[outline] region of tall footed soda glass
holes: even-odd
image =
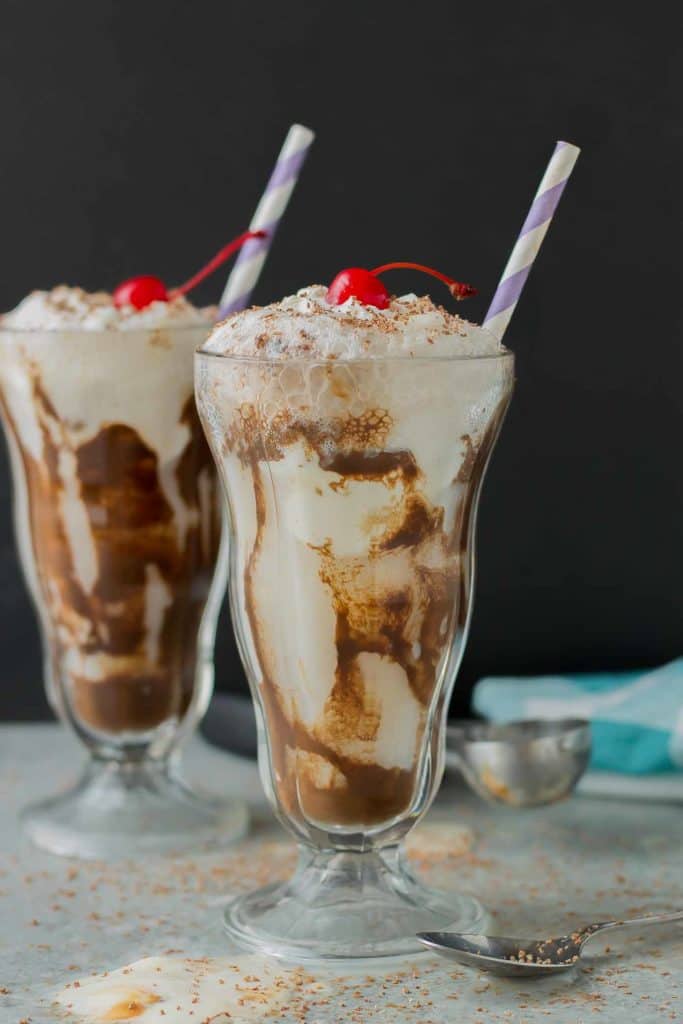
[[[59,854],[86,857],[117,857],[235,838],[247,827],[243,806],[199,796],[183,783],[175,770],[175,752],[205,712],[213,684],[213,638],[227,571],[227,552],[220,549],[221,527],[215,470],[197,418],[192,391],[192,353],[207,335],[209,324],[192,326],[165,324],[152,328],[90,330],[69,325],[43,330],[0,326],[0,400],[12,466],[16,536],[23,570],[41,625],[47,692],[58,715],[70,724],[90,751],[88,766],[77,787],[25,810],[24,826],[35,843]],[[48,295],[49,310],[59,301]],[[63,302],[74,301],[67,289]]]
[[[239,898],[226,910],[227,931],[244,945],[287,957],[312,959],[394,955],[417,949],[415,931],[450,926],[472,931],[482,924],[482,908],[470,896],[432,891],[413,875],[402,856],[401,841],[428,809],[443,776],[445,715],[467,634],[473,581],[475,516],[483,475],[512,391],[514,359],[490,339],[496,354],[472,357],[254,358],[204,349],[196,355],[196,402],[228,496],[231,525],[230,593],[233,622],[258,713],[260,770],[267,794],[280,819],[300,844],[300,864],[291,880]],[[304,339],[310,326],[300,318],[294,325]],[[270,344],[264,334],[255,347]]]

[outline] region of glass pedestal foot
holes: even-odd
[[[26,808],[21,816],[25,832],[36,845],[55,854],[84,859],[115,859],[134,858],[144,854],[176,852],[235,841],[245,834],[248,824],[247,809],[241,802],[217,800],[195,793],[163,762],[120,762],[92,759],[78,784],[69,791]]]
[[[231,937],[245,948],[296,961],[316,961],[401,956],[426,950],[414,937],[418,931],[448,929],[477,932],[484,926],[486,915],[480,904],[470,896],[431,889],[417,878],[408,867],[398,847],[363,853],[302,850],[297,871],[289,881],[272,885],[235,899],[225,910],[225,927]]]

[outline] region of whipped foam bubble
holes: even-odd
[[[212,309],[200,309],[192,305],[185,297],[179,296],[167,302],[157,301],[140,310],[130,306],[118,307],[114,305],[113,296],[106,292],[89,293],[78,287],[59,285],[49,291],[34,290],[20,302],[16,308],[0,317],[0,328],[9,328],[19,330],[61,330],[71,329],[93,330],[132,330],[170,326],[177,327],[206,325],[213,320]]]
[[[410,294],[392,298],[387,309],[379,309],[352,298],[340,305],[331,305],[326,301],[327,287],[314,284],[268,306],[251,308],[234,314],[215,327],[202,350],[213,353],[268,359],[306,358],[347,359],[394,357],[472,357],[498,354],[506,351],[498,339],[484,329],[433,303],[431,299]]]

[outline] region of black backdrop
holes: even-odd
[[[680,78],[673,48],[682,28],[662,12],[677,5],[429,2],[409,7],[395,3],[145,0],[3,0],[0,34],[0,217],[3,257],[0,278],[0,309],[10,308],[29,290],[62,282],[108,288],[135,272],[157,273],[171,283],[184,279],[249,220],[288,124],[297,119],[317,129],[318,139],[255,297],[264,302],[312,281],[327,281],[342,266],[406,259],[422,260],[478,285],[482,294],[466,310],[474,319],[482,315],[555,139],[566,137],[584,150],[507,339],[518,355],[518,389],[487,479],[480,517],[478,602],[455,704],[463,708],[472,682],[482,674],[647,666],[679,653],[681,630],[681,317]],[[9,481],[4,451],[0,468],[0,609],[2,626],[0,718],[45,714],[36,628],[17,567],[11,530]],[[228,622],[219,630],[218,673],[221,688],[244,686]],[[221,283],[216,279],[198,297],[214,300]],[[407,276],[393,285],[425,287]]]

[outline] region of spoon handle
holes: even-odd
[[[683,920],[683,910],[679,910],[671,912],[596,923],[581,930],[582,943],[586,941],[599,932],[616,928],[666,923],[679,920]]]

